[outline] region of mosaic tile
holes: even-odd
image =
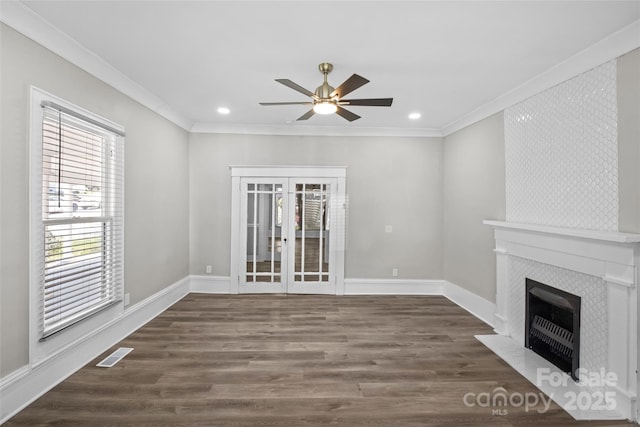
[[[604,231],[618,231],[618,176],[616,62],[611,61],[528,99],[505,110],[506,221]]]

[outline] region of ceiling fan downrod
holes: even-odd
[[[331,97],[332,92],[336,89],[328,84],[328,75],[333,69],[333,64],[324,62],[326,63],[320,63],[318,67],[320,72],[324,75],[324,81],[322,85],[317,87],[315,93],[316,97],[318,97],[320,101],[329,101]]]

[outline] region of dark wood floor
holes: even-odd
[[[576,422],[554,403],[545,413],[541,404],[527,411],[522,407],[471,407],[464,404],[464,395],[477,396],[502,387],[509,393],[538,393],[537,389],[474,338],[474,334],[490,334],[490,328],[443,297],[355,297],[268,295],[223,296],[190,294],[161,315],[83,368],[7,422],[6,426],[311,426],[539,426],[605,426],[626,424],[621,422]],[[98,368],[93,365],[119,346],[134,347],[134,351],[113,368]]]

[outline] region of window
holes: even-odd
[[[39,170],[32,171],[32,176],[41,184],[39,188],[32,186],[32,203],[39,208],[38,219],[33,227],[32,252],[36,260],[37,291],[34,296],[37,301],[39,341],[45,339],[81,321],[122,301],[123,275],[123,130],[105,120],[86,112],[45,99],[38,102],[41,114],[31,120],[40,122],[41,128],[32,144],[34,154],[32,165],[40,164]]]

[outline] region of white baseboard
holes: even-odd
[[[364,279],[345,279],[345,295],[443,295],[453,302],[484,322],[493,327],[496,308],[495,304],[457,285],[445,280],[414,280]]]
[[[443,287],[444,281],[440,280],[398,279],[393,280],[387,279],[345,279],[345,295],[443,295]],[[225,276],[189,275],[191,292],[198,293],[230,294],[230,278]]]
[[[193,275],[189,276],[190,288],[190,292],[197,293],[227,294],[231,293],[230,290],[230,278],[226,276]]]
[[[444,281],[440,280],[399,279],[344,279],[344,295],[443,295],[443,285]]]
[[[491,326],[494,327],[496,308],[496,304],[485,299],[459,286],[447,281],[443,281],[443,295],[456,304],[463,308],[476,317]]]
[[[57,355],[40,363],[36,367],[26,366],[0,379],[0,425],[83,366],[151,320],[189,293],[189,278],[184,278],[163,290],[136,304],[126,308],[122,315],[103,327],[80,340],[72,347]]]

